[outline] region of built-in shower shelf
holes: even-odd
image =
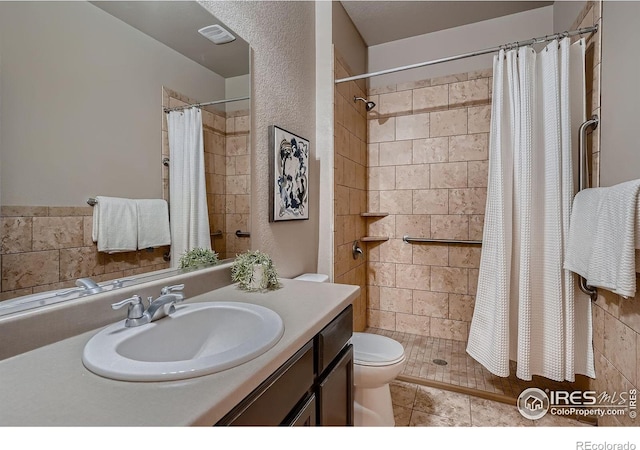
[[[388,241],[390,237],[386,236],[366,236],[359,239],[363,242],[381,242]]]
[[[361,217],[380,218],[388,216],[390,214],[387,212],[364,212],[360,214]]]

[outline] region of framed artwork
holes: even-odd
[[[308,211],[309,141],[272,124],[269,128],[270,158],[270,193],[269,197],[270,205],[270,222],[297,220],[304,220],[309,218]]]

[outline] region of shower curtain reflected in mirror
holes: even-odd
[[[171,252],[171,267],[177,267],[181,255],[190,249],[197,248],[211,249],[211,245],[205,181],[203,135],[201,110],[197,108],[191,108],[180,111],[169,111],[167,118],[170,155],[169,189],[170,220],[172,241]]]
[[[571,46],[569,37],[559,42],[554,40],[539,53],[528,47],[499,53],[494,59],[494,80],[489,155],[489,176],[484,233],[476,302],[466,351],[496,376],[509,376],[509,360],[517,361],[517,377],[530,381],[533,375],[539,375],[558,381],[574,381],[576,373],[594,377],[591,337],[591,301],[575,288],[576,277],[563,266],[572,201],[575,193],[574,172],[577,162],[577,131],[585,116],[585,43],[582,39]]]

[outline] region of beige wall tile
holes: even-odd
[[[605,314],[604,335],[604,355],[629,381],[635,385],[637,384],[637,370],[638,358],[630,358],[626,355],[637,355],[637,340],[636,333],[624,324],[609,314]]]
[[[605,311],[597,305],[593,305],[592,310],[592,320],[593,338],[593,342],[594,350],[602,353],[604,350],[604,339],[605,315]],[[596,373],[597,377],[600,374]]]
[[[412,113],[412,90],[407,90],[405,91],[382,94],[379,95],[378,111],[380,115],[405,114]]]
[[[437,266],[445,266],[449,265],[449,258],[447,245],[434,244],[414,245],[413,246],[413,264]]]
[[[468,293],[475,296],[477,291],[478,278],[479,274],[479,269],[468,269],[469,280],[469,284]]]
[[[58,278],[60,260],[58,251],[53,250],[47,251],[21,253],[4,255],[2,257],[2,290],[7,291],[21,289],[29,287],[57,282]]]
[[[480,247],[461,245],[449,245],[449,264],[451,267],[466,268],[478,268],[480,263],[481,249]]]
[[[444,162],[448,161],[449,142],[447,137],[440,137],[438,138],[433,138],[413,140],[412,147],[412,160],[413,164],[418,164]]]
[[[377,144],[368,144],[367,147],[367,166],[370,167],[374,167],[379,165],[379,144],[375,143]]]
[[[448,298],[449,294],[445,293],[415,290],[413,293],[413,313],[417,315],[444,318],[448,318]]]
[[[395,191],[380,191],[380,210],[392,214],[412,214],[412,199],[411,195],[408,195],[407,191],[401,190]]]
[[[74,247],[79,247],[83,244],[84,238],[83,217],[33,217],[33,250],[47,250]]]
[[[381,243],[379,247],[380,251],[380,261],[385,262],[410,264],[412,261],[412,246],[405,243],[400,239],[391,239],[388,241]]]
[[[449,137],[449,161],[461,161],[484,160],[488,160],[488,133],[480,133],[476,134],[453,136]]]
[[[466,106],[487,103],[489,99],[489,89],[488,78],[480,78],[467,81],[449,84],[449,103],[450,107]]]
[[[391,118],[376,119],[368,121],[368,130],[369,136],[367,141],[370,145],[372,143],[393,141],[397,138],[395,134],[396,128],[396,117],[389,117]]]
[[[475,297],[471,295],[449,294],[449,319],[460,321],[471,322],[473,316],[473,312],[475,304]]]
[[[469,188],[465,189],[449,189],[449,214],[484,214],[485,211],[487,188]]]
[[[469,240],[482,240],[483,236],[484,215],[470,215],[469,218]]]
[[[464,294],[468,294],[468,273],[467,269],[456,268],[452,267],[431,267],[431,290],[438,292],[442,292]]]
[[[413,214],[448,214],[448,189],[426,189],[424,190],[413,190]]]
[[[368,189],[376,191],[381,190],[391,190],[395,189],[396,179],[396,168],[393,166],[382,166],[380,167],[370,167],[368,170]]]
[[[369,221],[368,230],[369,235],[374,236],[387,236],[391,237],[395,236],[395,230],[396,218],[401,216],[390,215],[381,219],[373,220]]]
[[[467,134],[467,110],[464,108],[451,110],[435,112],[431,113],[430,132],[430,137],[450,136],[463,134]]]
[[[105,270],[101,263],[100,256],[93,247],[81,247],[79,248],[60,249],[60,280],[70,280],[83,277],[87,277],[104,274]]]
[[[468,239],[469,233],[469,216],[465,215],[431,215],[431,237],[437,239]]]
[[[135,269],[139,267],[138,252],[129,252],[110,254],[102,254],[100,262],[103,267],[103,272],[108,273],[119,271]],[[147,261],[146,260],[144,266],[152,264]],[[146,254],[146,250],[139,254]],[[162,260],[158,261],[162,263]]]
[[[399,141],[395,142],[386,142],[379,145],[379,166],[398,165],[406,165],[412,163],[412,147],[413,145],[411,141]]]
[[[80,207],[74,206],[49,206],[48,209],[48,216],[51,217],[81,216],[92,216],[93,212],[93,207],[89,206],[84,206]]]
[[[4,205],[0,207],[0,217],[29,217],[40,216],[40,217],[48,215],[48,208],[45,206],[16,206]]]
[[[227,176],[225,182],[226,180],[226,194],[250,194],[250,180],[248,175],[234,175],[232,176]]]
[[[620,298],[619,316],[619,320],[637,333],[640,333],[640,302],[637,294],[636,298],[629,299]],[[636,273],[636,286],[640,285],[640,277]]]
[[[431,336],[440,338],[456,340],[457,341],[467,341],[468,335],[468,327],[467,322],[448,319],[443,319],[432,317],[430,323],[430,330]]]
[[[401,289],[384,287],[380,287],[380,309],[383,310],[412,314],[412,291],[408,289]]]
[[[412,215],[395,215],[395,237],[400,238],[406,235],[413,237],[430,237],[430,215],[422,215],[414,214]]]
[[[367,323],[372,327],[390,330],[396,330],[396,312],[383,311],[368,309]]]
[[[431,188],[458,188],[467,187],[467,162],[455,162],[453,163],[440,163],[432,164],[430,170],[430,176]]]
[[[468,134],[481,133],[488,133],[490,130],[491,106],[487,105],[488,106],[484,106],[468,107]]]
[[[467,182],[468,187],[487,187],[488,183],[488,161],[470,161],[466,164],[468,164],[467,173],[468,173]]]
[[[430,137],[429,125],[430,123],[430,113],[421,113],[410,115],[400,116],[396,118],[396,139],[399,140],[418,139]]]
[[[395,189],[401,190],[404,189],[428,189],[430,185],[429,180],[429,164],[412,164],[414,165],[398,166],[395,167],[396,174],[395,179]]]
[[[396,279],[395,271],[395,264],[380,262],[372,262],[368,264],[368,285],[394,287]]]
[[[33,217],[4,217],[0,219],[2,231],[1,239],[0,254],[28,252],[32,250],[32,233]]]
[[[427,112],[442,109],[447,109],[448,107],[449,85],[446,84],[438,86],[422,88],[413,90],[413,108],[414,112]]]
[[[449,75],[433,78],[431,80],[431,85],[433,86],[442,84],[446,84],[469,80],[468,79],[468,73],[460,73],[458,74]]]
[[[396,330],[402,332],[415,334],[422,335],[429,335],[430,332],[429,319],[428,317],[412,315],[408,314],[396,313]]]
[[[424,290],[429,290],[431,267],[429,266],[412,265],[404,264],[396,264],[396,287],[402,288]]]
[[[91,246],[95,245],[93,241],[92,233],[93,229],[93,219],[92,215],[87,217],[83,217],[83,246]]]

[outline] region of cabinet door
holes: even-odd
[[[324,426],[352,426],[354,422],[353,378],[353,348],[350,343],[337,359],[334,366],[320,382],[318,388],[318,424]]]
[[[316,399],[315,394],[312,394],[299,411],[290,424],[290,426],[316,426]]]

